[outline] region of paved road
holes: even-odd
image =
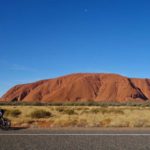
[[[0,150],[150,150],[150,129],[95,129],[52,129],[54,130],[46,129],[19,129],[15,128],[8,131],[0,131]]]

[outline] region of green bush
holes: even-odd
[[[33,118],[47,118],[52,116],[51,112],[43,110],[36,110],[32,112],[31,111],[30,117]]]

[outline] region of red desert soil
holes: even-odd
[[[142,79],[130,78],[119,75],[113,74],[104,74],[96,73],[98,74],[90,73],[79,73],[77,74],[73,74],[60,77],[52,79],[39,81],[34,83],[27,84],[17,85],[9,90],[6,94],[4,94],[0,100],[3,101],[37,101],[48,102],[55,101],[53,102],[60,101],[58,102],[73,101],[92,101],[90,100],[97,101],[116,101],[120,102],[131,101],[143,101],[150,100],[150,79]]]

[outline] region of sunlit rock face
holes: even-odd
[[[10,89],[7,93],[2,96],[1,101],[25,101],[32,102],[36,101],[49,102],[64,102],[69,101],[73,102],[80,101],[115,101],[119,102],[134,101],[146,101],[150,100],[150,79],[144,79],[130,78],[119,75],[114,74],[90,73],[80,73],[76,74],[73,74],[60,77],[52,79],[44,80],[33,83],[18,85]]]

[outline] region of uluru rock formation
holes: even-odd
[[[60,77],[52,79],[44,80],[33,83],[18,85],[10,89],[7,93],[2,96],[1,101],[26,101],[31,102],[35,101],[50,102],[55,102],[60,101],[58,102],[73,101],[116,101],[120,102],[131,101],[143,101],[150,100],[150,79],[144,79],[130,78],[119,75],[114,74],[86,73],[80,73],[76,74],[73,74]]]

